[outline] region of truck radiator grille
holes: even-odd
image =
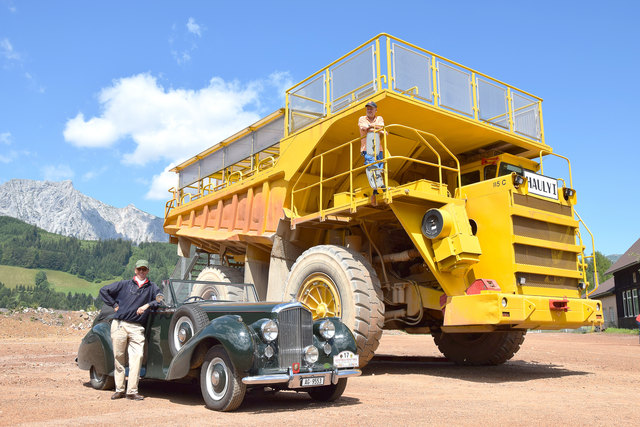
[[[279,332],[278,337],[279,359],[279,367],[285,369],[291,367],[293,363],[301,363],[303,349],[307,346],[312,344],[313,336],[313,331],[312,316],[309,311],[301,307],[296,307],[283,310],[278,314],[278,322]]]
[[[515,204],[532,208],[544,211],[567,216],[572,217],[573,213],[570,207],[568,206],[561,205],[555,202],[549,201],[528,196],[520,194],[514,194],[513,199]]]
[[[520,236],[533,238],[567,244],[575,244],[575,229],[572,227],[540,221],[534,219],[517,216],[513,216],[512,219],[513,220],[514,234]]]
[[[573,290],[577,289],[578,280],[576,279],[564,277],[548,275],[543,275],[528,273],[518,273],[518,277],[523,277],[526,281],[526,286],[549,288]]]
[[[514,215],[512,215],[513,235],[537,239],[543,244],[536,246],[518,243],[513,243],[514,259],[517,264],[531,266],[564,270],[573,273],[578,270],[578,255],[574,252],[561,250],[544,247],[543,241],[555,243],[574,245],[576,241],[576,231],[575,227]],[[577,290],[578,279],[569,277],[563,277],[561,271],[555,274],[536,274],[525,271],[516,271],[516,279],[519,284],[522,278],[528,287],[534,287]],[[557,215],[572,216],[572,211],[570,207],[561,205],[553,202],[522,195],[514,194],[514,204]]]
[[[569,269],[573,270],[577,269],[577,261],[576,254],[560,250],[554,250],[547,248],[538,247],[520,244],[514,244],[515,258],[516,263],[521,264],[534,265],[554,268]]]

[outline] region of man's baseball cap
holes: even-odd
[[[148,267],[149,264],[147,260],[138,260],[136,263],[135,268],[137,269],[143,267],[149,268]]]
[[[377,104],[375,102],[371,101],[366,104],[366,107],[370,107],[377,108]]]

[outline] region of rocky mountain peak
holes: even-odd
[[[136,243],[154,241],[167,241],[167,235],[163,232],[162,219],[142,211],[131,204],[122,209],[107,205],[80,192],[74,188],[71,180],[57,182],[20,179],[13,179],[0,186],[0,215],[13,217],[37,226],[47,231],[86,240],[102,240],[122,238]]]

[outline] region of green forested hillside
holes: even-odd
[[[158,283],[169,277],[178,260],[175,246],[168,243],[142,243],[138,246],[126,240],[85,241],[48,232],[12,217],[0,216],[0,280],[4,285],[5,291],[18,286],[28,287],[35,285],[35,271],[41,270],[50,278],[46,281],[49,291],[75,292],[95,295],[101,284],[133,276],[135,262],[139,259],[147,259],[150,264],[149,280]],[[26,273],[20,269],[1,268],[1,266],[11,266],[30,269],[32,273]],[[67,279],[61,278],[51,271],[68,273]],[[94,284],[82,289],[82,282]],[[44,294],[42,285],[39,293]],[[73,275],[80,279],[72,280]],[[28,280],[20,279],[28,276]]]

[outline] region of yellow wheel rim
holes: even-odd
[[[341,317],[341,306],[339,293],[335,284],[328,276],[320,273],[316,273],[308,277],[303,283],[297,295],[297,299],[304,304],[311,310],[314,320],[326,317]]]

